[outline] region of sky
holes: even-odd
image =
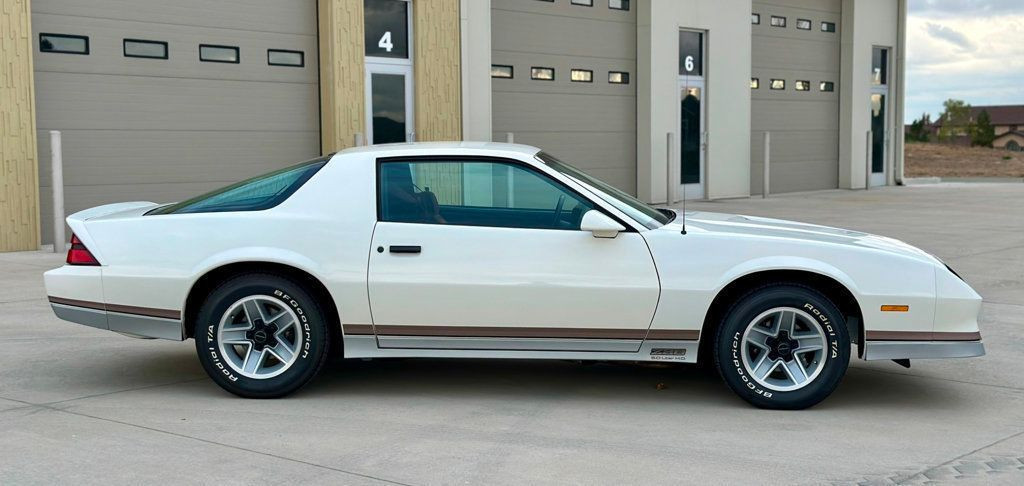
[[[927,112],[935,119],[942,110],[942,102],[950,98],[961,99],[972,105],[1024,104],[1024,0],[909,0],[907,35],[907,78],[906,121],[909,122]]]

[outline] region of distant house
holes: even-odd
[[[975,122],[982,111],[987,111],[994,129],[996,137],[993,142],[993,147],[1015,151],[1024,151],[1024,105],[1004,105],[1002,106],[971,106],[971,121]],[[954,137],[954,143],[970,144],[969,137],[965,136]],[[935,134],[943,124],[943,120],[941,116],[932,126],[932,133]]]

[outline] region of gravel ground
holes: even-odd
[[[1005,150],[980,147],[968,147],[930,143],[907,143],[905,155],[905,177],[943,177],[947,178],[980,177],[1019,178],[1024,177],[1024,152],[1012,152]]]

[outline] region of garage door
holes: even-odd
[[[157,0],[36,0],[32,2],[35,43],[35,74],[39,144],[43,241],[51,241],[49,129],[63,132],[66,206],[68,213],[100,204],[128,200],[175,201],[319,154],[319,121],[316,2],[286,2],[271,0],[176,0],[172,2]],[[205,61],[200,61],[200,44],[214,46],[202,49]],[[79,53],[87,37],[87,55]]]
[[[554,2],[511,0],[492,0],[492,104],[494,140],[505,141],[507,132],[512,132],[516,142],[537,146],[630,193],[636,192],[636,99],[635,95],[636,43],[636,17],[628,2],[596,0],[590,5],[574,5],[568,0]],[[610,8],[609,4],[623,7],[619,9]]]
[[[771,2],[753,2],[754,21],[760,20],[752,26],[752,77],[757,80],[757,88],[752,87],[751,193],[762,193],[763,169],[763,133],[769,130],[771,138],[771,192],[778,193],[833,188],[838,187],[839,94],[841,0],[775,0]]]

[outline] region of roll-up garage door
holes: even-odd
[[[105,203],[134,200],[172,202],[320,154],[316,1],[288,2],[269,0],[231,0],[212,2],[200,0],[36,0],[32,2],[35,50],[34,59],[39,140],[42,228],[45,242],[51,233],[49,129],[63,133],[65,196],[67,213]]]
[[[510,131],[516,142],[534,145],[630,193],[636,192],[636,14],[629,2],[600,0],[578,5],[566,0],[554,2],[511,0],[492,0],[492,104],[494,140],[503,142]]]
[[[776,193],[836,188],[838,183],[840,37],[841,0],[774,0],[770,2],[753,2],[752,48],[752,88],[751,193],[762,193],[763,169],[763,136],[767,130],[771,136],[770,191]]]

